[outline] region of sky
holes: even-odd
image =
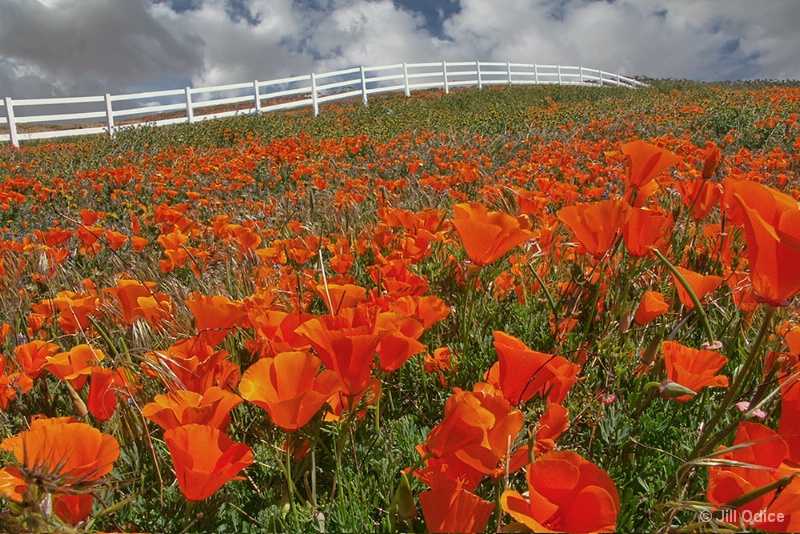
[[[758,79],[800,80],[800,0],[0,0],[0,97],[27,98],[94,95],[208,86],[326,72],[350,67],[434,61],[492,61],[582,66],[632,76],[710,81]]]

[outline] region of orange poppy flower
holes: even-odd
[[[677,266],[676,270],[680,273],[692,289],[700,302],[708,295],[714,292],[724,281],[722,277],[714,275],[702,275],[693,271]],[[679,298],[682,304],[690,309],[694,308],[694,303],[686,290],[677,278],[673,276]]]
[[[501,391],[486,383],[480,383],[475,386],[472,394],[479,400],[481,407],[491,413],[494,418],[491,424],[485,428],[485,433],[480,441],[476,441],[462,445],[455,453],[456,457],[467,465],[484,474],[494,478],[519,470],[528,461],[528,446],[521,447],[512,454],[509,448],[514,442],[521,431],[524,423],[524,415],[520,410],[511,408],[511,404],[506,400]]]
[[[781,414],[778,426],[778,432],[785,441],[789,449],[788,458],[795,463],[800,464],[800,426],[797,421],[800,421],[800,383],[796,381],[783,384],[781,394]]]
[[[201,501],[211,496],[229,481],[243,479],[236,476],[240,471],[253,463],[252,449],[244,443],[235,443],[224,433],[217,428],[197,423],[171,428],[164,433],[164,439],[173,461],[178,484],[186,499],[190,501]]]
[[[360,306],[356,308],[341,309],[339,315],[318,317],[304,322],[295,331],[307,339],[327,368],[335,372],[343,384],[342,395],[353,396],[360,394],[369,387],[372,365],[378,344],[385,333],[376,331],[375,324],[377,309]]]
[[[71,418],[59,418],[51,419],[43,418],[32,421],[30,429],[10,438],[5,439],[0,445],[0,449],[13,453],[22,468],[34,472],[58,475],[65,488],[88,482],[92,482],[109,473],[119,456],[120,451],[118,442],[113,436],[103,433],[88,424],[79,422]]]
[[[82,389],[92,372],[92,365],[104,360],[105,355],[100,349],[94,348],[86,344],[82,344],[76,346],[67,352],[62,352],[46,358],[48,363],[42,368],[50,371],[62,380],[67,381],[78,391]]]
[[[451,221],[460,238],[466,253],[472,262],[478,265],[490,265],[515,247],[531,239],[534,235],[526,228],[527,224],[524,218],[519,219],[503,212],[488,211],[484,205],[472,202],[453,205],[455,218]]]
[[[377,348],[380,369],[388,374],[400,368],[410,357],[425,351],[425,345],[418,341],[424,330],[423,325],[415,318],[391,312],[377,314],[376,328],[384,333]]]
[[[777,433],[761,424],[742,421],[739,425],[733,445],[736,449],[720,456],[722,460],[737,463],[733,465],[712,465],[709,469],[708,501],[715,504],[724,505],[746,494],[773,483],[783,476],[792,474],[791,470],[782,465],[788,453],[787,445]],[[776,489],[758,496],[736,509],[737,516],[743,518],[754,518],[750,525],[745,523],[745,527],[776,532],[794,532],[800,521],[797,504],[799,486],[795,480],[789,487],[783,489],[776,499]]]
[[[185,302],[195,318],[195,325],[199,332],[199,336],[211,346],[216,346],[224,339],[226,335],[234,330],[236,326],[241,326],[246,318],[246,314],[240,302],[235,302],[222,295],[218,295],[210,297],[194,291]]]
[[[703,157],[704,162],[702,172],[702,178],[705,180],[710,180],[713,176],[721,160],[722,154],[721,150],[711,143],[708,143]]]
[[[6,467],[0,470],[0,496],[15,503],[20,504],[23,502],[27,488],[27,484],[19,468],[15,467]]]
[[[252,344],[252,351],[260,357],[272,357],[281,352],[290,352],[296,350],[302,350],[310,347],[308,341],[295,330],[306,321],[313,318],[312,314],[296,313],[289,313],[276,310],[255,308],[248,311],[249,320],[255,331],[256,338]]]
[[[165,395],[157,395],[152,402],[145,405],[142,409],[142,415],[154,422],[165,430],[189,424],[201,424],[217,428],[225,432],[231,419],[230,412],[243,401],[238,395],[215,386],[207,389],[203,394],[186,390],[177,390]]]
[[[445,478],[442,478],[429,489],[419,494],[419,501],[428,531],[448,533],[453,532],[461,532],[465,533],[484,532],[491,515],[495,508],[495,504],[485,501],[473,493],[465,489],[462,482]]]
[[[696,220],[702,220],[708,215],[722,196],[722,189],[721,185],[700,178],[692,181],[678,182],[675,185],[682,198],[684,205],[692,210],[692,218]]]
[[[18,394],[25,393],[34,387],[32,379],[23,373],[17,373],[5,374],[5,370],[7,361],[5,355],[0,354],[0,410],[7,410],[10,402],[16,399]]]
[[[634,315],[633,320],[637,325],[643,326],[649,323],[656,318],[659,317],[669,310],[669,305],[665,300],[662,293],[653,291],[646,291],[642,296],[640,302]]]
[[[533,351],[520,340],[501,331],[494,331],[494,345],[498,355],[497,373],[497,384],[511,404],[516,406],[530,399],[535,395],[547,396],[548,402],[562,403],[573,384],[577,382],[576,376],[580,370],[579,366],[572,363],[560,356]]]
[[[119,303],[124,322],[129,325],[137,315],[138,302],[138,298],[143,297],[150,297],[155,294],[156,282],[144,282],[143,284],[136,280],[120,279],[117,282],[117,287],[103,289],[103,291],[112,294]]]
[[[367,291],[366,288],[352,284],[340,284],[328,283],[327,285],[318,283],[315,287],[315,292],[325,303],[330,313],[336,314],[341,308],[352,308],[363,302]]]
[[[574,204],[561,209],[556,216],[567,226],[587,252],[598,258],[604,256],[614,245],[620,232],[632,215],[632,207],[622,200],[605,200],[603,201]]]
[[[264,409],[268,412],[277,426],[288,432],[293,432],[307,424],[319,411],[331,395],[340,389],[341,384],[335,372],[329,370],[319,371],[322,361],[310,353],[299,351],[278,353],[274,358],[266,358],[258,361],[245,371],[239,385],[239,391],[243,398]]]
[[[60,352],[60,347],[53,343],[39,340],[36,340],[20,345],[14,348],[14,352],[16,361],[21,367],[23,371],[30,379],[37,379],[47,364],[47,358]]]
[[[622,151],[628,160],[627,175],[626,180],[628,187],[640,189],[649,183],[657,176],[668,168],[679,163],[682,159],[669,151],[642,140],[635,140],[622,146]]]
[[[765,302],[774,306],[787,306],[789,300],[800,292],[800,209],[792,197],[773,190],[763,185],[750,182],[731,182],[725,186],[730,188],[743,216],[743,220],[751,278],[755,292]]]
[[[86,404],[89,411],[97,420],[102,421],[108,420],[114,414],[117,404],[117,395],[120,394],[129,399],[130,385],[123,369],[113,370],[95,366],[91,367],[91,379],[88,398]]]
[[[444,416],[441,422],[429,432],[426,442],[426,449],[434,457],[440,458],[453,455],[464,446],[471,443],[483,443],[487,428],[494,424],[495,416],[481,404],[481,400],[470,392],[463,391],[459,388],[454,388],[454,392],[445,404]]]
[[[559,438],[569,427],[569,411],[559,404],[549,404],[539,420],[535,437],[534,454],[536,458],[555,449],[555,440]]]
[[[125,234],[111,230],[106,230],[104,236],[109,246],[112,250],[116,250],[126,243],[128,238]]]
[[[130,237],[131,245],[134,252],[142,252],[149,243],[148,239],[143,237],[134,235]]]
[[[728,387],[728,377],[715,374],[729,361],[726,357],[712,350],[697,350],[673,341],[665,341],[662,345],[662,349],[667,375],[670,380],[697,393],[704,387]],[[674,399],[683,402],[691,399],[693,395],[687,394]]]
[[[650,253],[650,247],[659,248],[663,243],[665,234],[671,222],[671,218],[655,211],[643,208],[633,208],[629,219],[622,229],[623,238],[629,254],[633,257],[642,257]]]
[[[85,521],[91,514],[93,506],[94,498],[92,494],[58,494],[53,497],[53,513],[61,520],[70,525],[76,525],[80,522]]]
[[[224,350],[216,351],[201,338],[195,337],[181,340],[173,344],[165,351],[147,353],[143,369],[151,376],[159,376],[169,389],[185,389],[201,393],[214,386],[233,390],[238,383],[240,376],[240,367],[227,359],[231,355]]]
[[[513,518],[535,532],[561,532],[574,533],[597,532],[614,532],[620,508],[619,494],[613,481],[607,473],[575,452],[565,451],[554,451],[543,455],[528,466],[527,476],[529,493],[527,498],[515,491],[507,490],[501,495],[501,505]]]

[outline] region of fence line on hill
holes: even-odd
[[[293,109],[310,105],[315,116],[319,114],[320,105],[335,100],[358,97],[367,105],[370,95],[402,90],[408,98],[413,90],[442,88],[448,94],[451,88],[470,86],[546,84],[632,87],[647,86],[635,79],[604,71],[577,66],[546,65],[505,62],[443,62],[405,63],[368,67],[363,66],[319,74],[315,73],[267,81],[257,81],[218,86],[98,96],[34,99],[13,99],[9,97],[0,100],[0,142],[8,141],[18,148],[20,141],[106,133],[112,135],[123,129],[146,125],[165,125],[194,122],[243,114]],[[69,123],[61,129],[33,132],[19,132],[19,124],[52,124]],[[70,106],[70,111],[44,115],[33,112],[46,106]],[[252,104],[241,109],[203,113],[203,109],[244,104]],[[179,117],[158,118],[159,114],[175,114]],[[35,108],[31,114],[23,113],[24,108]],[[90,111],[74,111],[88,106]]]

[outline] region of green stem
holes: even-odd
[[[743,365],[730,386],[722,402],[717,409],[711,419],[705,427],[697,443],[689,457],[690,461],[707,452],[707,441],[716,426],[725,414],[743,385],[758,358],[761,347],[767,336],[772,317],[775,316],[776,308],[771,306],[767,306],[759,332]]]
[[[706,333],[709,344],[714,344],[717,340],[711,328],[707,317],[698,297],[691,286],[681,274],[657,248],[650,248],[670,272],[680,283],[687,292],[693,302],[696,312],[700,318]]]

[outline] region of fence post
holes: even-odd
[[[558,84],[561,85],[562,85],[562,79],[561,66],[559,65],[557,65],[557,72]]]
[[[191,91],[191,87],[186,87],[185,90],[186,103],[187,117],[187,123],[194,123],[194,116],[192,104]]]
[[[507,62],[507,74],[508,84],[511,85],[512,85],[512,81],[511,64],[510,62]]]
[[[444,81],[444,85],[445,93],[449,95],[449,87],[447,71],[447,66],[446,61],[443,61],[442,64],[443,75]]]
[[[255,106],[255,112],[260,114],[261,110],[261,100],[260,96],[259,83],[256,79],[253,83],[254,90]]]
[[[601,70],[599,70],[599,83],[601,87],[603,84],[603,71]]]
[[[361,83],[362,95],[362,100],[364,105],[367,106],[368,104],[368,96],[366,82],[365,70],[363,64],[360,68]]]
[[[538,68],[537,64],[534,64],[534,82],[535,84],[539,84],[538,69]]]
[[[112,138],[114,135],[114,127],[115,129],[114,121],[112,105],[111,97],[109,93],[105,93],[105,99],[106,111],[109,134]]]
[[[19,141],[17,135],[16,125],[15,118],[13,110],[12,101],[11,97],[6,97],[5,101],[7,120],[9,131],[10,141],[12,146],[19,147]]]
[[[616,85],[619,86],[621,85],[620,79],[620,75],[618,74],[616,74]]]
[[[403,62],[403,75],[405,90],[405,96],[408,97],[410,96],[410,87],[408,74],[407,63]]]
[[[477,75],[478,89],[482,89],[481,71],[480,68],[480,61],[476,61],[476,69]]]
[[[319,107],[318,102],[316,80],[316,74],[311,72],[311,78],[312,104],[314,116],[318,116],[319,112]]]
[[[580,84],[583,85],[584,83],[584,77],[583,68],[581,65],[579,68],[580,82]]]

